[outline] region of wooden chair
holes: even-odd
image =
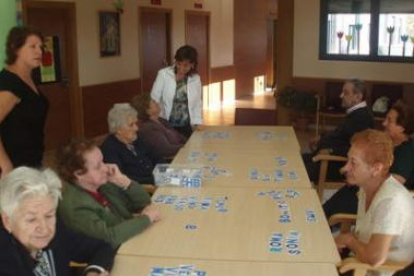
[[[328,153],[321,152],[321,153],[313,157],[312,161],[315,162],[320,162],[320,169],[319,174],[318,185],[317,189],[320,200],[322,201],[323,197],[324,190],[329,189],[339,189],[343,187],[346,183],[343,181],[327,181],[328,167],[330,161],[337,161],[346,163],[347,159],[346,157],[331,155]]]
[[[405,263],[388,261],[378,267],[374,267],[368,264],[358,261],[355,257],[350,257],[343,260],[338,265],[340,273],[344,273],[354,270],[353,276],[365,276],[368,271],[382,271],[395,272],[402,269],[410,263]],[[335,214],[329,218],[329,226],[335,225],[339,223],[341,225],[340,230],[341,233],[349,232],[352,225],[355,224],[357,215],[352,214]]]
[[[235,125],[276,125],[276,110],[272,109],[265,109],[243,108],[236,108],[235,111]]]
[[[400,270],[410,264],[408,263],[396,262],[388,261],[381,265],[376,267],[374,267],[368,264],[360,262],[356,258],[352,257],[342,260],[342,261],[339,266],[339,272],[341,273],[345,273],[353,270],[354,271],[353,276],[364,276],[366,275],[368,271],[385,272],[385,271],[390,272],[395,272]]]
[[[345,111],[341,105],[341,100],[340,96],[342,92],[343,82],[333,81],[328,81],[325,85],[325,90],[318,104],[317,127],[319,133],[319,130],[325,131],[326,119],[329,118],[333,119],[342,118],[346,115]]]

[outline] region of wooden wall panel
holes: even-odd
[[[84,124],[84,133],[85,137],[91,138],[108,132],[107,119],[107,113],[114,103],[129,102],[132,97],[140,92],[140,79],[134,79],[132,80],[122,81],[110,83],[94,85],[82,87],[83,103],[83,112],[84,116],[83,120]]]
[[[294,77],[292,81],[292,85],[296,88],[305,91],[313,92],[317,92],[319,95],[323,96],[325,92],[325,82],[332,81],[343,82],[346,80],[342,79],[318,78]],[[395,84],[402,85],[403,89],[403,101],[410,106],[414,106],[414,83],[404,83],[388,82],[384,82],[365,80],[368,89],[368,93],[367,97],[370,98],[370,92],[374,84]],[[414,107],[413,110],[414,113]]]
[[[221,67],[211,68],[210,84],[211,83],[213,83],[220,82],[232,79],[235,79],[235,67],[233,66],[223,66],[225,67]]]

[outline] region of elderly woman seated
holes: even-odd
[[[402,185],[388,172],[393,159],[393,146],[392,141],[386,133],[374,130],[367,130],[356,134],[352,139],[351,147],[348,153],[348,161],[343,169],[348,183],[360,186],[358,209],[355,231],[341,234],[335,238],[336,244],[340,251],[345,248],[350,249],[360,261],[375,266],[382,264],[387,260],[402,262],[408,262],[414,260],[414,236],[412,232],[414,228],[414,203],[411,195],[406,188]],[[380,275],[391,275],[384,273]]]
[[[126,104],[115,104],[109,112],[108,115],[108,122],[110,135],[106,138],[101,147],[105,162],[108,163],[117,164],[121,172],[125,174],[130,178],[142,184],[154,184],[154,179],[152,173],[156,163],[163,163],[163,160],[157,157],[150,151],[148,146],[138,136],[137,113],[135,109],[129,104],[125,103]]]
[[[166,119],[160,117],[160,107],[155,101],[151,99],[150,95],[142,93],[131,100],[131,105],[138,111],[139,127],[139,134],[146,144],[150,146],[150,150],[157,156],[165,158],[169,158],[175,155],[178,151],[186,142],[186,138],[172,127]]]
[[[59,208],[60,214],[67,225],[90,236],[105,240],[114,247],[118,247],[122,243],[141,232],[152,223],[160,219],[159,211],[151,205],[151,199],[147,192],[140,185],[121,173],[116,164],[105,164],[100,149],[91,141],[77,140],[58,150],[56,159],[57,169],[62,179],[67,182]]]
[[[89,264],[85,270],[85,275],[89,276],[96,275],[109,275],[108,272],[112,266],[115,252],[110,246],[102,241],[94,239],[72,231],[56,218],[56,211],[58,200],[61,194],[61,182],[55,173],[50,170],[40,171],[25,167],[20,167],[9,173],[0,183],[0,200],[2,224],[0,228],[0,275],[4,276],[53,275],[71,275],[69,263],[73,261]]]

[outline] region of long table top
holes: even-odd
[[[270,152],[261,154],[257,153],[254,154],[246,152],[233,152],[227,148],[212,147],[211,149],[197,150],[189,148],[185,148],[181,149],[170,166],[192,166],[209,167],[211,172],[208,177],[203,179],[203,186],[232,187],[240,187],[238,188],[251,187],[284,188],[286,187],[307,188],[312,188],[304,165],[301,157],[298,152],[282,155],[273,154]]]
[[[216,146],[237,147],[247,148],[250,147],[256,148],[260,147],[269,150],[275,150],[283,148],[300,152],[300,146],[297,140],[296,135],[292,127],[284,126],[210,126],[202,131],[195,131],[187,142],[185,146],[186,147],[194,148],[201,147],[212,144]]]
[[[293,276],[302,275],[335,276],[339,276],[333,264],[299,263],[271,263],[215,261],[187,260],[189,259],[143,257],[133,256],[117,255],[113,270],[110,275],[117,276],[161,276],[166,275],[171,276],[175,275],[222,276],[265,276],[274,275]],[[179,274],[180,270],[182,272],[198,272],[198,274]]]
[[[340,261],[334,242],[315,191],[310,189],[267,189],[259,188],[243,189],[207,187],[197,189],[162,187],[153,195],[153,202],[161,210],[162,220],[152,225],[142,233],[129,240],[120,247],[118,254],[125,255],[178,258],[204,260],[260,261],[261,262],[303,262],[326,263],[334,264]]]

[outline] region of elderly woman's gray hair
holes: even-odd
[[[50,196],[54,199],[57,207],[59,198],[61,197],[61,182],[58,176],[50,168],[43,171],[27,167],[19,167],[10,172],[5,178],[0,181],[0,205],[1,211],[9,217],[12,217],[14,212],[25,199],[46,196]]]
[[[136,110],[128,103],[117,103],[119,104],[114,104],[114,105],[108,113],[108,119],[107,117],[108,122],[109,132],[111,133],[115,133],[118,129],[123,127],[127,124],[127,120],[129,117],[133,117],[137,118],[138,114]]]

